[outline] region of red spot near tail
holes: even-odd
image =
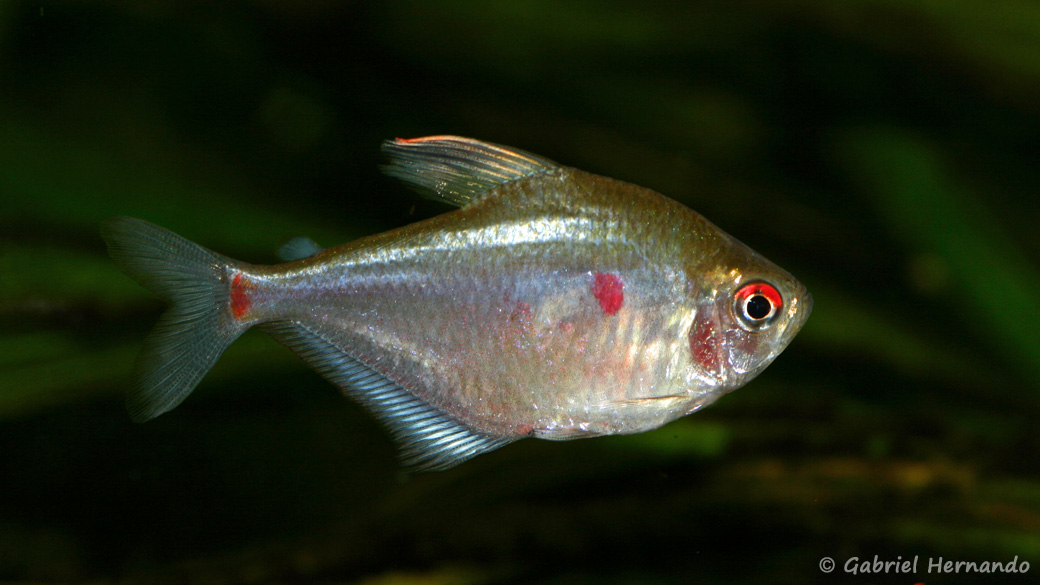
[[[233,277],[230,293],[230,304],[233,315],[237,319],[241,319],[251,309],[251,301],[247,295],[245,288],[247,283],[243,281],[243,274],[240,272]]]
[[[595,273],[592,291],[594,296],[598,300],[602,310],[605,314],[612,315],[616,314],[622,306],[624,301],[623,288],[623,284],[619,276],[613,274],[601,273]]]

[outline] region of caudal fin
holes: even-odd
[[[101,235],[107,244],[109,253],[121,270],[167,302],[169,306],[145,341],[134,368],[132,389],[127,398],[127,407],[133,421],[144,422],[174,408],[187,397],[226,349],[250,324],[236,322],[229,308],[230,298],[229,269],[235,261],[199,246],[165,229],[142,220],[126,217],[114,217],[101,223]]]

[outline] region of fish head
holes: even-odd
[[[687,383],[693,388],[705,393],[705,400],[696,402],[695,409],[734,389],[741,387],[763,371],[786,347],[803,326],[812,310],[813,299],[804,286],[790,274],[733,239],[733,247],[715,257],[707,270],[701,269],[697,279],[690,279],[688,289],[689,301],[694,307],[689,333],[690,364]]]

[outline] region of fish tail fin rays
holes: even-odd
[[[516,439],[488,436],[469,429],[375,370],[357,360],[325,338],[320,331],[296,322],[282,321],[266,323],[262,327],[278,341],[298,354],[301,358],[349,396],[360,402],[388,427],[398,446],[402,465],[411,471],[438,471],[450,468],[478,455],[504,446]]]
[[[423,195],[458,206],[463,206],[480,198],[483,194],[497,186],[531,175],[553,171],[561,167],[555,162],[521,150],[467,138],[452,136],[431,136],[422,138],[393,140],[384,142],[382,150],[390,162],[381,168],[385,173],[402,181]]]
[[[132,388],[126,400],[127,408],[133,421],[143,422],[173,409],[189,395],[226,349],[251,324],[236,321],[230,308],[234,291],[229,288],[228,273],[233,261],[193,243],[163,228],[142,220],[126,217],[113,217],[101,223],[101,234],[107,245],[109,253],[121,270],[167,302],[169,306],[145,341],[134,367]]]

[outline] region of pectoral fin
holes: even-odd
[[[663,405],[672,402],[677,403],[689,401],[689,395],[665,395],[649,397],[622,399],[605,403],[605,407],[609,408],[612,404],[613,406],[626,407],[652,405]]]

